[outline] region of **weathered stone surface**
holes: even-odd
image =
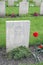
[[[15,48],[20,46],[24,46],[28,47],[29,45],[29,39],[30,27],[30,21],[28,20],[21,20],[19,21],[6,21],[6,50],[7,52]]]

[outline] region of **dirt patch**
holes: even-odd
[[[4,48],[2,49],[1,47],[0,52],[0,65],[19,65],[21,62],[21,64],[24,63],[31,65],[29,64],[35,64],[36,62],[35,57],[34,59],[33,55],[31,55],[27,58],[26,58],[19,60],[9,59],[7,56],[6,52],[6,48]],[[43,54],[39,54],[41,61],[43,61]],[[33,53],[34,51],[33,52],[34,48],[30,47],[30,48]]]

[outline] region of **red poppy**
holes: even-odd
[[[43,47],[42,45],[40,45],[37,47],[42,49]]]
[[[34,32],[33,35],[34,37],[38,37],[38,32]]]

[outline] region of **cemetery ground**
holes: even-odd
[[[30,20],[31,21],[30,32],[30,45],[34,45],[40,43],[40,42],[43,43],[43,16],[34,16],[30,14],[33,14],[35,12],[39,13],[39,7],[30,7],[29,13],[28,14],[24,16],[12,17],[8,17],[0,18],[0,44],[1,42],[0,46],[5,46],[5,44],[6,40],[5,42],[6,36],[5,37],[6,30],[6,20]],[[18,14],[18,6],[16,10],[16,7],[7,7],[6,10],[7,12],[5,13],[9,14],[13,14],[11,13]],[[33,37],[33,32],[36,32],[34,31],[38,32],[39,35],[37,39]],[[13,9],[13,13],[12,11]],[[15,9],[14,10],[14,8],[15,8]],[[32,10],[32,11],[31,12],[31,10]]]
[[[28,59],[27,57],[26,59],[21,59],[21,60],[13,60],[13,59],[8,59],[5,52],[5,47],[6,47],[6,35],[5,34],[6,34],[6,20],[30,20],[31,21],[31,26],[30,26],[30,42],[29,43],[30,43],[30,46],[32,46],[32,45],[34,46],[41,43],[43,44],[43,16],[34,16],[32,14],[34,14],[34,12],[36,12],[39,13],[40,12],[40,8],[35,6],[35,7],[30,7],[30,9],[29,9],[29,13],[26,15],[25,16],[23,15],[23,16],[17,16],[17,17],[6,16],[4,18],[0,18],[0,57],[1,59],[0,59],[0,65],[17,65],[18,64],[18,65],[30,65],[31,62],[34,63],[34,64],[31,64],[31,65],[34,65],[35,64],[35,61],[33,56],[30,56],[32,58]],[[18,14],[19,10],[18,10],[18,7],[6,7],[6,13],[8,15],[13,13],[13,14]],[[33,32],[37,31],[39,35],[38,38],[35,38],[33,37]],[[35,65],[43,65],[43,63],[40,63]],[[43,61],[43,59],[42,58],[43,58],[43,55],[41,56],[42,57],[41,60]],[[32,49],[32,51],[35,52],[33,51],[34,49]],[[32,48],[30,47],[30,49]],[[6,55],[4,56],[4,54]],[[1,63],[1,62],[3,62]],[[28,63],[28,62],[30,62]],[[14,63],[16,63],[14,64]],[[31,59],[32,59],[32,60]],[[31,60],[31,61],[30,60]],[[26,64],[27,63],[27,64]]]

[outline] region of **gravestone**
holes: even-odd
[[[0,1],[0,17],[4,17],[5,15],[5,1]]]
[[[33,0],[34,3],[36,0]]]
[[[40,8],[40,14],[43,15],[43,3],[42,1]]]
[[[43,2],[43,0],[40,1]]]
[[[20,1],[19,8],[19,15],[26,14],[28,14],[29,2],[25,2],[27,1],[23,2],[25,1],[21,2]]]
[[[30,27],[30,21],[28,20],[21,20],[19,21],[6,21],[6,51],[8,52],[13,49],[20,46],[24,46],[28,47],[29,45],[29,39]]]
[[[8,6],[14,6],[14,0],[8,0]]]
[[[14,0],[16,2],[19,0]]]
[[[36,6],[40,6],[41,4],[41,0],[35,0],[35,2]]]

